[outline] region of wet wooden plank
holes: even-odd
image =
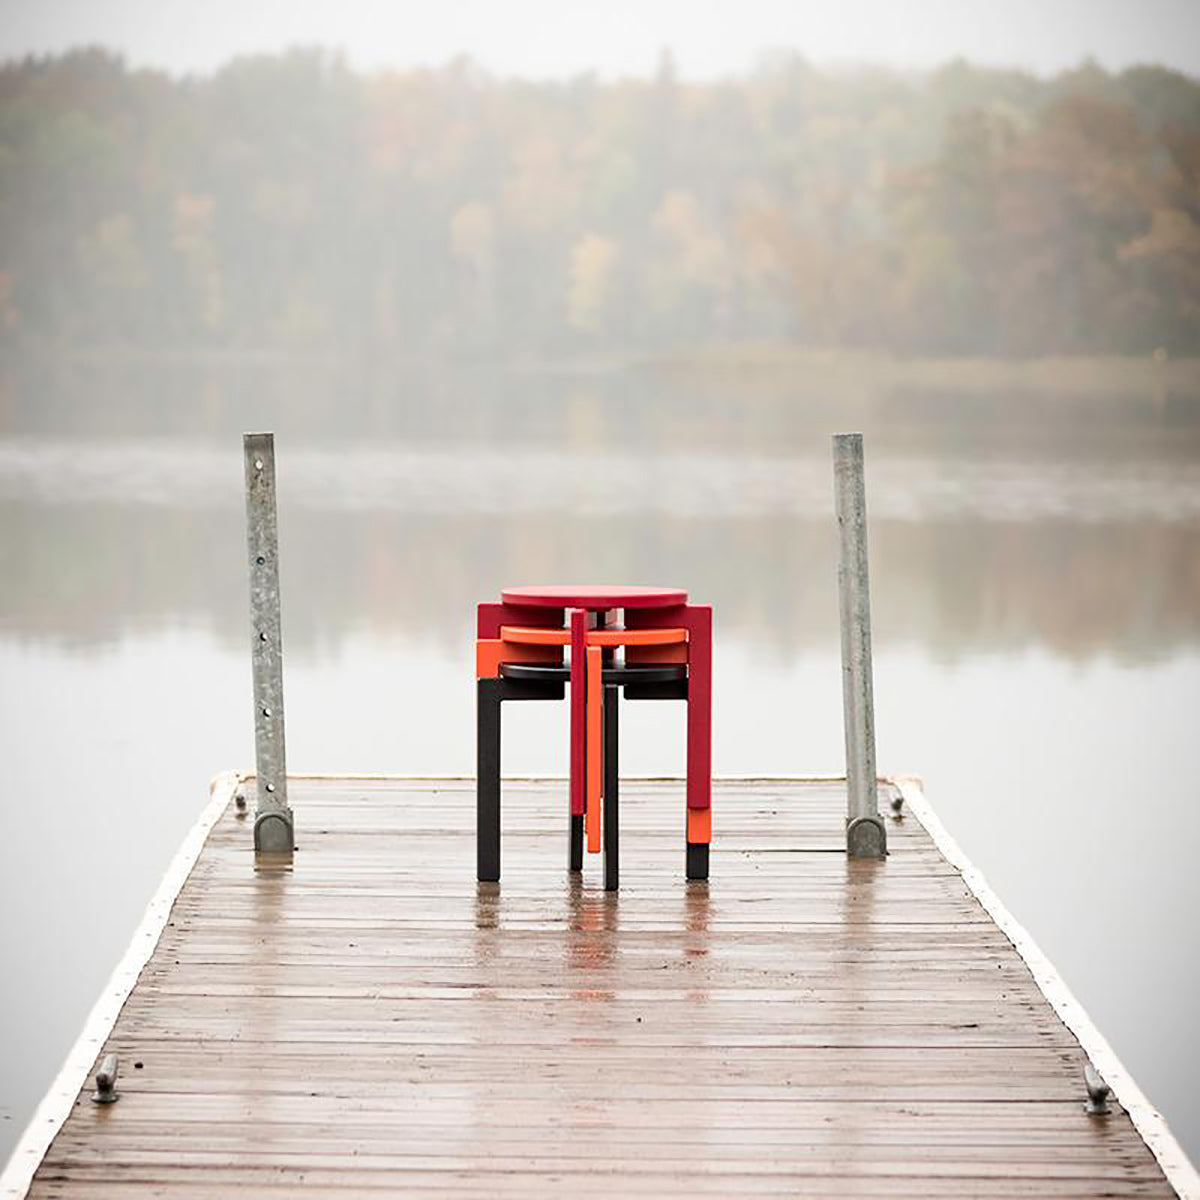
[[[1082,1113],[1082,1053],[1015,951],[914,818],[890,823],[888,860],[849,862],[839,851],[844,797],[839,786],[762,781],[717,786],[710,884],[683,880],[682,789],[676,782],[630,782],[622,793],[622,892],[603,894],[599,859],[588,857],[582,884],[565,877],[565,781],[529,781],[505,786],[503,883],[475,886],[471,785],[452,781],[294,780],[299,845],[294,870],[254,872],[249,828],[230,807],[215,824],[152,955],[103,1048],[122,1055],[121,1103],[100,1109],[81,1095],[41,1164],[29,1194],[41,1197],[256,1195],[577,1196],[1169,1196],[1175,1194],[1124,1112],[1093,1121]]]

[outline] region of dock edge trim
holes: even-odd
[[[1013,916],[942,823],[925,797],[922,780],[914,776],[880,776],[880,781],[892,784],[900,792],[905,804],[928,833],[945,859],[959,871],[965,884],[1013,946],[1030,971],[1038,987],[1131,1118],[1134,1125],[1181,1200],[1200,1200],[1200,1175],[1179,1144],[1162,1114],[1151,1104],[1099,1029],[1027,930]]]
[[[211,831],[228,806],[245,774],[230,770],[216,775],[210,783],[210,800],[178,848],[147,907],[125,951],[99,995],[55,1079],[36,1108],[0,1176],[0,1198],[24,1198],[49,1147],[67,1119],[99,1053],[110,1034],[127,999],[158,944],[174,904],[201,853]]]

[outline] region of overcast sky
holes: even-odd
[[[97,43],[121,50],[134,63],[184,71],[209,70],[238,54],[277,50],[300,43],[339,47],[360,67],[439,64],[464,51],[498,73],[559,77],[593,69],[605,75],[651,71],[662,46],[673,49],[681,75],[706,77],[745,70],[765,51],[786,47],[818,62],[876,62],[925,67],[959,55],[981,63],[1023,66],[1048,73],[1091,56],[1110,67],[1157,61],[1200,75],[1200,0],[871,0],[504,0],[0,0],[0,55],[6,58]]]

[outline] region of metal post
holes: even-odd
[[[833,435],[833,455],[835,478],[835,508],[839,533],[839,588],[847,789],[847,853],[852,857],[883,857],[887,852],[885,827],[878,810],[878,792],[876,772],[863,440],[859,432]]]
[[[255,853],[291,859],[294,845],[293,816],[287,798],[282,671],[282,657],[274,444],[272,433],[252,433],[243,437],[246,487],[247,537],[249,560],[257,798],[254,831]]]

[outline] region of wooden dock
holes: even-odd
[[[1089,1023],[993,898],[939,848],[915,787],[901,819],[889,821],[888,860],[848,860],[844,852],[845,784],[794,781],[720,782],[715,791],[711,882],[685,884],[678,783],[629,781],[622,786],[622,891],[603,893],[597,859],[588,859],[582,884],[567,882],[563,782],[526,780],[505,785],[503,883],[477,886],[474,877],[474,794],[472,781],[293,779],[298,848],[293,870],[254,870],[251,835],[225,781],[4,1178],[8,1194],[53,1197],[369,1195],[527,1197],[797,1196],[1152,1197],[1195,1194],[1195,1172]],[[1084,1114],[1083,1051],[1063,1012],[1122,1100],[1106,1118]],[[108,1051],[120,1054],[119,1103],[92,1104],[92,1072]]]

